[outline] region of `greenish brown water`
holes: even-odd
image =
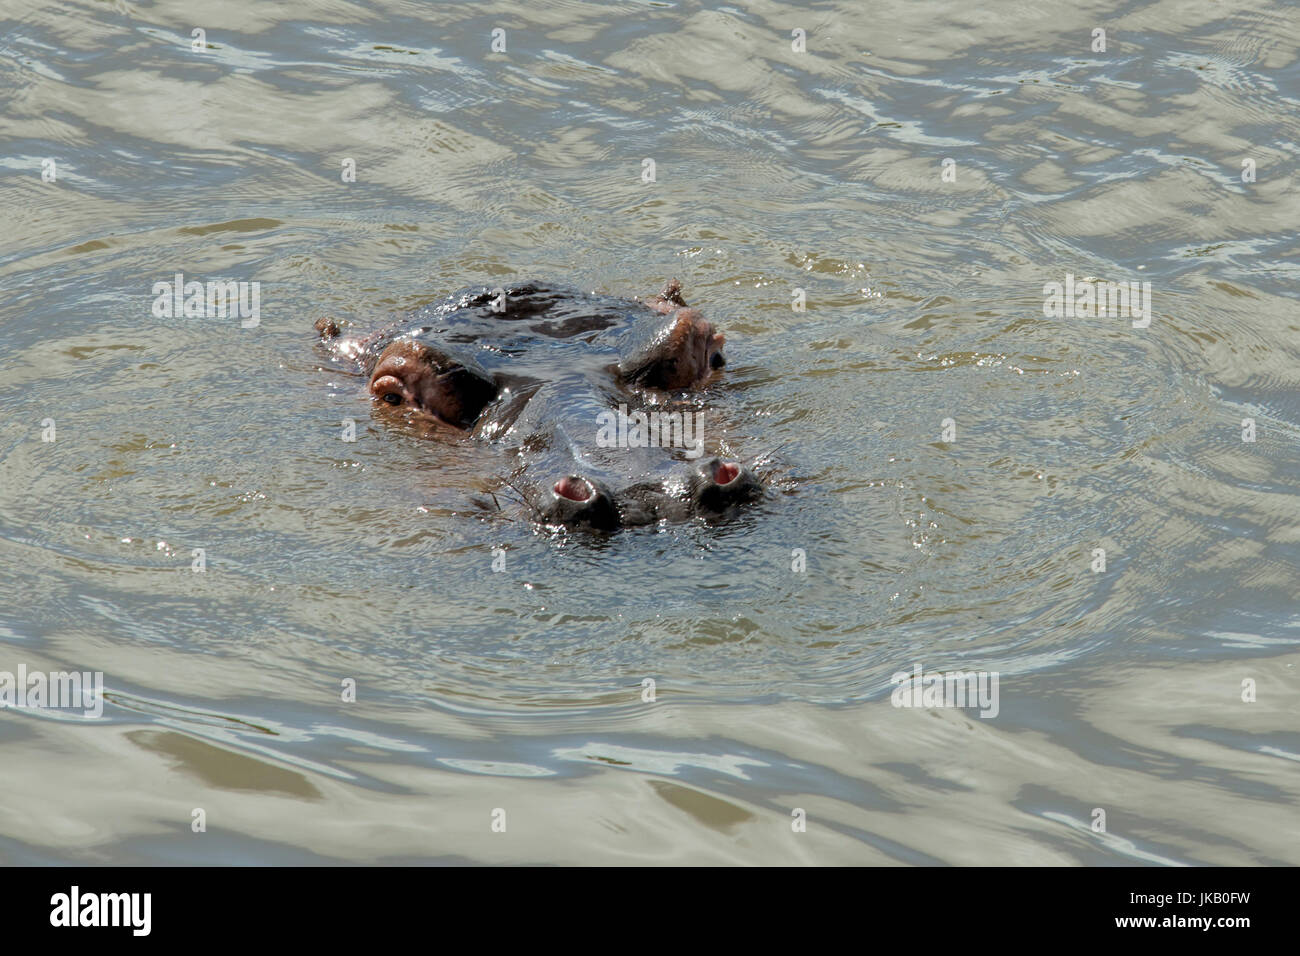
[[[2,862],[263,863],[344,862],[1211,864],[1299,863],[1300,710],[1300,323],[1296,309],[1300,23],[1285,3],[1020,4],[676,4],[240,3],[195,15],[184,3],[8,3],[0,23],[0,669],[103,671],[109,699],[95,721],[56,709],[0,711]],[[312,346],[311,321],[327,312],[373,323],[467,285],[538,276],[619,296],[650,294],[671,274],[728,337],[730,366],[705,405],[712,447],[769,465],[775,494],[729,524],[642,529],[596,543],[485,516],[467,503],[496,473],[491,454],[388,427]],[[999,713],[891,707],[891,675],[914,666],[999,673]],[[152,287],[175,275],[261,283],[261,320],[155,317]],[[1044,316],[1044,286],[1069,276],[1151,284],[1151,319]],[[807,810],[807,833],[791,832],[792,809]]]

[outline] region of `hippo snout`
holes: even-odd
[[[602,530],[614,530],[620,523],[618,511],[609,490],[596,481],[577,475],[569,475],[558,480],[544,494],[541,509],[542,517],[548,522],[567,525],[585,525]]]
[[[722,512],[733,506],[761,496],[763,486],[748,467],[738,462],[715,457],[696,464],[692,470],[691,491],[697,510],[705,512]]]

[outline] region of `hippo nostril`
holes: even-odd
[[[716,466],[713,477],[715,482],[722,487],[729,484],[736,479],[740,472],[739,466],[735,463],[723,462]]]
[[[576,476],[569,476],[556,482],[552,489],[558,496],[578,502],[586,502],[596,495],[593,486],[585,480]]]

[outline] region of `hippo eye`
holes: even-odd
[[[390,405],[399,405],[402,400],[401,395],[395,392],[390,392],[383,395],[383,400]]]

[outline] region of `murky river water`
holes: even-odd
[[[163,863],[375,862],[1210,864],[1300,863],[1294,804],[1300,789],[1300,317],[1296,314],[1300,20],[1286,3],[1013,4],[379,3],[5,3],[0,21],[0,671],[103,671],[103,715],[31,707],[0,712],[0,861]],[[486,515],[468,504],[499,467],[491,454],[391,428],[313,345],[312,320],[329,313],[373,324],[464,286],[537,276],[623,297],[650,294],[670,275],[728,336],[730,368],[704,402],[711,446],[765,463],[774,492],[762,507],[725,524],[642,529],[593,542]],[[260,321],[155,316],[153,286],[176,275],[260,283]],[[996,711],[891,705],[894,673],[996,671]],[[1088,279],[1149,285],[1149,315],[1045,314],[1046,285]]]

